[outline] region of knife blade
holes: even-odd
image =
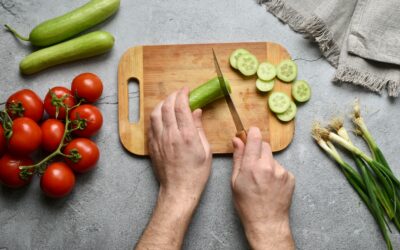
[[[222,91],[231,114],[237,131],[236,136],[238,137],[245,143],[247,138],[247,134],[236,108],[231,97],[226,85],[223,74],[219,65],[217,57],[215,53],[214,49],[212,49],[215,67],[220,85]]]

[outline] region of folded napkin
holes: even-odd
[[[270,12],[297,32],[303,33],[317,43],[324,57],[337,69],[333,81],[345,82],[363,86],[375,92],[380,92],[387,88],[389,96],[397,97],[400,92],[400,0],[388,0],[382,1],[372,0],[256,0]]]

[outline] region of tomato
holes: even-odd
[[[103,89],[103,85],[101,79],[96,75],[92,73],[82,73],[74,78],[72,82],[71,87],[72,93],[76,95],[79,98],[81,98],[90,103],[97,101],[102,94]]]
[[[44,103],[44,108],[51,118],[64,119],[65,119],[66,114],[65,113],[65,108],[60,106],[58,116],[56,118],[56,112],[57,102],[59,106],[63,103],[68,107],[73,107],[76,103],[76,101],[71,91],[68,89],[64,87],[55,87],[51,89],[50,89],[45,98]]]
[[[18,117],[28,117],[36,122],[40,121],[43,115],[44,110],[43,103],[39,96],[31,90],[27,89],[22,90],[18,91],[11,95],[8,99],[6,103],[6,109],[11,118],[14,119]]]
[[[41,143],[42,133],[40,128],[36,122],[29,118],[25,117],[14,119],[12,127],[12,135],[8,142],[8,147],[9,151],[17,155],[27,155],[35,151],[39,147]]]
[[[70,114],[70,119],[73,123],[79,120],[80,119],[84,119],[85,121],[82,129],[78,129],[73,131],[74,134],[81,137],[89,137],[95,135],[99,130],[102,127],[103,119],[102,115],[99,109],[92,105],[88,104],[84,104],[74,109]],[[76,124],[72,126],[76,128]]]
[[[4,132],[3,126],[0,123],[0,157],[6,152],[7,146],[7,142]]]
[[[69,194],[72,190],[75,184],[75,176],[71,169],[63,162],[54,162],[48,166],[41,178],[40,186],[43,192],[48,196],[54,198],[60,198],[65,196]]]
[[[42,123],[41,127],[42,135],[42,141],[41,145],[44,150],[48,152],[54,152],[59,146],[64,135],[65,129],[65,124],[60,121],[56,119],[49,119]]]
[[[21,169],[20,171],[19,167],[21,166],[25,166],[32,165],[33,161],[28,157],[19,157],[8,154],[5,154],[0,160],[0,182],[6,186],[10,187],[11,188],[18,188],[24,186],[29,183],[32,176],[28,176],[30,177],[26,180],[23,180],[20,176]]]
[[[74,154],[74,151],[80,155],[79,159],[76,160],[76,162],[68,158],[65,159],[68,165],[75,171],[79,173],[83,173],[88,171],[94,168],[99,159],[100,153],[98,148],[96,144],[92,141],[86,138],[79,138],[73,140],[66,146],[64,150],[64,154],[69,155]]]

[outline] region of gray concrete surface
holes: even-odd
[[[39,179],[35,178],[28,188],[14,191],[0,186],[0,249],[132,249],[144,229],[156,200],[157,184],[153,176],[149,160],[136,157],[124,151],[119,141],[117,123],[117,63],[123,52],[131,46],[145,44],[203,43],[213,42],[274,41],[283,44],[295,58],[317,59],[320,55],[316,46],[290,30],[252,0],[201,0],[164,0],[122,0],[121,9],[115,17],[97,27],[112,32],[117,40],[112,52],[103,56],[54,68],[29,77],[22,77],[18,71],[18,62],[32,50],[29,46],[16,40],[7,32],[0,30],[0,102],[4,102],[10,94],[21,88],[30,88],[43,96],[50,87],[58,85],[68,86],[75,75],[85,71],[96,72],[105,82],[104,98],[99,105],[106,118],[102,132],[96,138],[102,153],[100,163],[95,171],[78,177],[75,190],[68,198],[60,200],[46,199],[39,189]],[[394,100],[368,92],[356,87],[346,85],[340,86],[330,83],[333,69],[324,59],[312,62],[299,61],[299,77],[306,79],[312,84],[314,94],[311,101],[299,109],[295,137],[290,147],[282,153],[276,154],[277,159],[295,174],[297,179],[291,214],[292,227],[298,249],[385,249],[384,242],[375,223],[366,208],[338,170],[335,164],[325,156],[313,142],[310,136],[311,122],[315,119],[327,120],[333,115],[346,115],[355,97],[359,97],[366,112],[366,120],[399,176],[397,135],[400,131],[398,99]],[[183,249],[249,249],[233,207],[229,182],[231,171],[231,156],[214,156],[213,171],[206,190],[188,231]],[[38,23],[48,18],[58,15],[83,4],[86,0],[65,1],[61,0],[0,0],[0,24],[9,23],[25,35]],[[394,230],[392,237],[395,250],[400,248],[400,235]],[[138,110],[136,105],[131,112],[137,115]],[[132,100],[137,101],[137,94],[133,93]]]

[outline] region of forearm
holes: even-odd
[[[187,229],[198,202],[197,197],[190,197],[185,199],[177,198],[176,195],[170,195],[160,191],[156,206],[150,221],[143,234],[136,246],[135,250],[163,249],[167,250],[180,249]]]
[[[251,249],[256,250],[260,249],[265,250],[294,250],[295,246],[290,227],[289,220],[284,220],[286,221],[268,223],[256,225],[251,225],[245,226],[245,233],[251,247]]]

